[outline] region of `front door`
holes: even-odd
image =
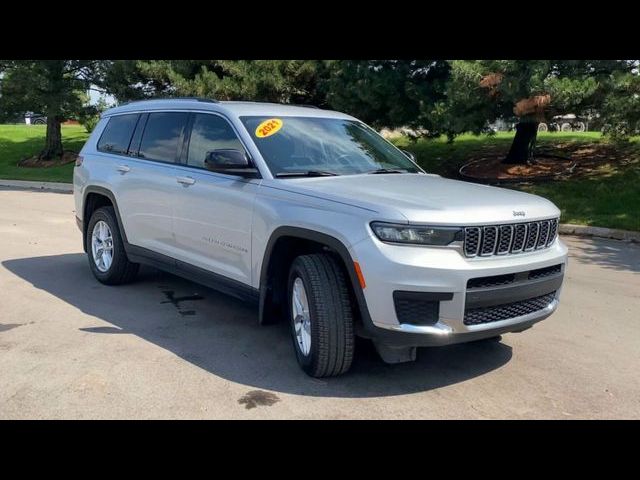
[[[217,149],[244,149],[234,129],[225,118],[215,114],[195,113],[186,149],[183,166],[175,167],[181,172],[176,178],[174,201],[174,235],[177,249],[176,258],[189,264],[243,283],[251,286],[251,231],[253,207],[260,180],[216,173],[206,170],[203,164],[207,153]]]

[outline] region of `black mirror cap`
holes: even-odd
[[[205,159],[205,163],[207,167],[224,168],[245,168],[250,166],[250,162],[248,156],[244,151],[236,149],[218,149],[211,151],[207,151]]]
[[[244,150],[232,149],[217,149],[212,151],[207,152],[204,163],[207,169],[214,172],[242,176],[248,178],[260,178],[259,171],[253,165],[250,159]]]

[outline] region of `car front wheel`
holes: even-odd
[[[348,289],[344,273],[335,258],[326,254],[311,254],[297,257],[292,264],[289,275],[288,288],[290,323],[296,357],[302,369],[312,377],[327,377],[343,374],[350,368],[354,353],[354,337],[353,316]]]

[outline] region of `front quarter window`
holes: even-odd
[[[336,118],[247,116],[240,118],[268,166],[273,176],[284,176],[298,172],[323,172],[327,174],[344,175],[370,173],[417,173],[422,172],[409,158],[363,123],[353,120]]]

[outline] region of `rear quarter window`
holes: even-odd
[[[99,151],[118,154],[126,154],[128,150],[132,135],[140,115],[138,114],[128,114],[126,115],[120,115],[111,117],[108,122],[98,142],[97,147]]]

